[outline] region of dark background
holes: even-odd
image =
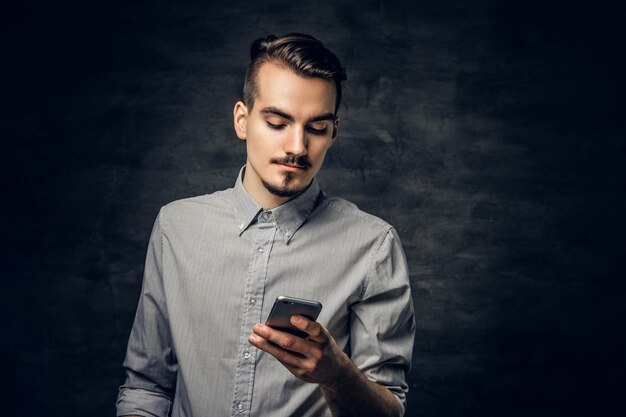
[[[250,42],[263,34],[302,31],[318,36],[343,60],[348,72],[340,136],[319,179],[327,193],[342,196],[395,225],[407,251],[417,315],[417,331],[407,417],[613,415],[624,390],[625,309],[624,286],[624,132],[623,19],[616,9],[603,2],[577,3],[481,1],[360,1],[184,2],[94,0],[90,1],[28,2],[4,10],[2,18],[2,222],[2,294],[4,415],[42,416],[113,416],[117,387],[123,382],[122,361],[139,292],[147,239],[159,207],[172,200],[231,187],[246,154],[232,129],[231,111],[242,86]]]

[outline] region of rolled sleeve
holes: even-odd
[[[159,215],[154,225],[148,247],[141,294],[129,340],[126,357],[123,365],[126,370],[126,382],[120,388],[116,404],[117,416],[130,415],[138,415],[147,417],[158,416],[165,416],[169,414],[176,383],[177,370],[178,366],[172,346],[166,302],[163,287],[162,248],[162,233]]]
[[[408,390],[406,375],[410,368],[415,329],[415,323],[406,258],[396,231],[392,227],[381,239],[371,255],[369,273],[366,287],[361,301],[352,306],[351,346],[351,358],[368,378],[387,388],[396,395],[402,406],[406,407],[406,394]]]
[[[170,411],[171,405],[170,397],[161,393],[137,388],[129,387],[124,385],[120,389],[116,405],[117,409],[117,416],[136,415],[146,417],[155,417],[168,416]]]

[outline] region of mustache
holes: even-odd
[[[302,156],[298,157],[292,156],[287,155],[287,156],[280,158],[275,158],[271,159],[271,163],[283,164],[296,165],[302,168],[307,169],[311,167],[311,162],[309,161],[307,156]]]

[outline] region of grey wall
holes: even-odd
[[[124,381],[121,365],[138,295],[147,239],[159,207],[171,200],[230,187],[246,153],[232,131],[231,112],[242,84],[250,41],[265,34],[303,31],[318,36],[342,58],[348,71],[340,137],[319,179],[328,193],[342,196],[395,225],[407,250],[417,314],[417,330],[407,416],[546,416],[609,413],[623,389],[625,315],[624,300],[624,185],[623,24],[606,4],[485,1],[324,1],[223,2],[190,1],[171,3],[156,1],[28,2],[4,13],[1,138],[3,195],[2,237],[3,271],[2,307],[5,411],[28,416],[112,416],[117,387]]]

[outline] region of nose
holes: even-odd
[[[290,135],[288,135],[287,141],[285,145],[285,152],[292,155],[297,156],[302,156],[307,154],[307,138],[306,133],[302,127],[295,127],[292,131]]]

